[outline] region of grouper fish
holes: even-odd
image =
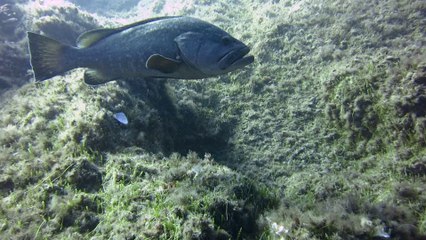
[[[121,27],[97,29],[86,32],[79,36],[77,40],[77,47],[66,45],[42,35],[28,32],[29,47],[32,67],[36,81],[43,81],[72,69],[82,67],[86,68],[84,75],[84,81],[88,84],[95,85],[118,79],[157,78],[197,79],[220,75],[243,67],[253,62],[255,57],[248,55],[250,48],[220,28],[204,21],[191,17],[179,16],[177,17],[162,17],[145,20]]]

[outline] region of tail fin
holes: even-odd
[[[30,59],[31,64],[34,74],[36,81],[42,81],[52,77],[63,73],[73,68],[75,68],[69,65],[70,61],[71,60],[67,59],[70,52],[74,50],[72,46],[65,45],[57,41],[41,35],[31,32],[27,32],[29,41]]]

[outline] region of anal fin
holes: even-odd
[[[98,70],[93,69],[89,69],[84,72],[84,81],[86,84],[93,85],[103,84],[108,82],[117,79],[117,78],[112,77],[105,74]]]

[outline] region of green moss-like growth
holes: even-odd
[[[174,143],[199,131],[180,129],[176,130],[178,126],[187,126],[182,122],[194,114],[194,110],[184,110],[185,104],[176,104],[163,82],[145,83],[142,93],[128,91],[127,85],[112,83],[96,88],[89,87],[81,81],[81,71],[75,71],[60,80],[28,85],[21,89],[2,109],[5,114],[1,121],[1,163],[3,171],[1,175],[2,205],[2,235],[38,238],[71,238],[87,236],[100,237],[119,237],[160,239],[205,238],[255,237],[263,231],[263,227],[257,227],[256,221],[263,212],[277,204],[275,193],[249,181],[242,175],[214,162],[210,154],[206,154],[205,159],[199,159],[196,153],[191,153],[185,158],[176,153],[168,156],[162,154],[174,151],[187,151],[191,147]],[[123,126],[112,117],[112,112],[125,109],[130,120],[129,126]],[[131,145],[138,145],[144,148],[126,148]],[[233,220],[224,222],[224,218]]]
[[[0,234],[3,238],[68,239],[85,238],[170,239],[423,239],[426,234],[426,211],[424,186],[426,182],[425,111],[425,34],[424,14],[426,7],[423,1],[408,1],[354,2],[321,0],[306,2],[286,0],[255,2],[198,1],[177,11],[213,22],[251,46],[257,61],[243,70],[215,78],[193,81],[143,80],[131,82],[118,81],[95,87],[83,84],[80,69],[41,83],[30,83],[2,102],[0,118]],[[60,9],[56,9],[47,23],[57,26],[67,25],[74,16],[84,26],[90,14],[63,9],[64,19],[60,17]],[[119,124],[112,115],[123,111],[129,119],[129,125]],[[164,11],[172,2],[163,1],[150,5],[152,10]]]

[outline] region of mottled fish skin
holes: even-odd
[[[247,46],[216,26],[201,20],[190,17],[160,17],[162,18],[151,19],[114,29],[103,29],[93,30],[82,34],[77,41],[78,47],[66,46],[38,34],[28,33],[31,62],[36,80],[41,81],[62,73],[73,68],[82,67],[88,68],[85,74],[85,81],[90,84],[98,84],[118,79],[132,79],[142,77],[150,77],[188,79],[196,79],[214,76],[232,71],[245,66],[253,62],[254,56],[246,56],[250,50]]]

